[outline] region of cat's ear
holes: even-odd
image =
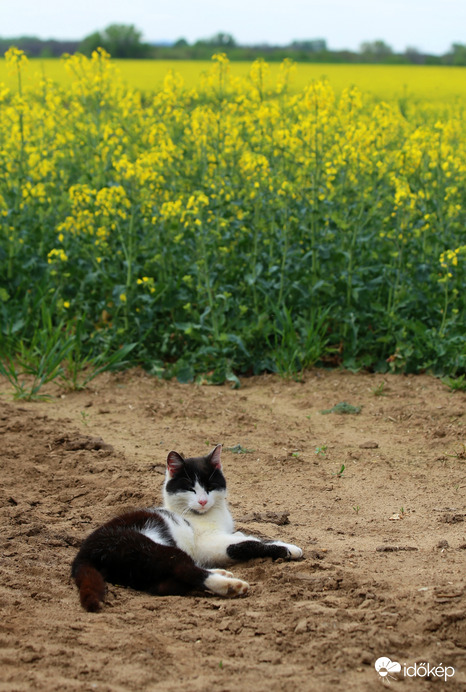
[[[217,469],[221,470],[222,466],[221,462],[221,458],[222,444],[218,444],[212,451],[209,456],[210,456],[210,462],[213,467]]]
[[[167,458],[167,467],[170,477],[173,477],[182,467],[184,463],[183,457],[175,451],[170,451]]]

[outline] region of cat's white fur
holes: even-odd
[[[197,532],[191,522],[171,510],[164,508],[163,515],[177,546],[189,554],[198,565],[207,568],[213,564],[222,564],[223,561],[215,561],[211,553],[207,559],[203,558],[199,549],[207,540],[209,536],[214,539],[212,545],[216,544],[215,552],[220,554],[221,546],[216,538],[217,532],[204,526],[201,533]],[[205,582],[205,587],[213,593],[223,596],[243,596],[249,591],[249,584],[242,580],[234,578],[233,574],[222,569],[209,569],[210,575]],[[141,532],[156,543],[163,545],[170,545],[163,535],[158,525],[148,522]],[[231,539],[227,544],[223,543],[224,552]],[[199,539],[202,535],[205,540]],[[160,508],[155,511],[160,512]]]
[[[164,500],[164,508],[170,512],[164,513],[164,517],[169,524],[171,532],[176,542],[177,546],[189,554],[198,565],[206,568],[227,566],[234,562],[227,556],[227,546],[247,540],[261,541],[259,539],[234,530],[234,522],[227,503],[227,494],[225,490],[214,490],[208,493],[198,485],[193,492],[171,494],[167,493],[164,486],[163,496]],[[302,550],[297,546],[274,540],[273,544],[286,547],[289,551],[291,559],[299,559],[302,555]],[[204,507],[199,504],[199,499],[207,499],[207,503]],[[167,469],[167,481],[171,477]]]
[[[208,492],[199,483],[195,483],[194,491],[171,493],[166,492],[166,484],[172,476],[169,466],[166,472],[166,482],[163,488],[164,508],[153,508],[154,512],[161,513],[177,546],[191,557],[198,566],[207,569],[210,573],[205,582],[205,587],[214,593],[224,596],[238,596],[246,594],[249,589],[248,583],[234,577],[231,573],[219,568],[233,563],[227,553],[228,546],[246,541],[260,541],[260,539],[234,530],[234,522],[228,506],[226,490],[216,489]],[[140,532],[158,544],[169,545],[157,521],[152,522],[149,520]],[[302,555],[302,550],[297,546],[274,540],[272,543],[287,548],[292,559],[299,559]],[[219,468],[221,445],[216,447]],[[176,458],[172,463],[176,465]]]
[[[162,593],[181,592],[185,589],[198,587],[222,596],[242,596],[250,589],[248,583],[235,577],[222,567],[235,562],[265,555],[299,559],[303,551],[296,546],[279,541],[266,541],[235,531],[233,519],[229,510],[220,459],[221,445],[217,445],[208,456],[186,459],[176,452],[170,452],[167,458],[167,473],[163,491],[164,507],[139,510],[121,515],[98,529],[87,538],[73,562],[72,573],[80,592],[81,603],[87,611],[97,611],[104,598],[104,572],[108,571],[109,582],[113,577],[134,588],[144,588],[144,575],[139,575],[139,570],[154,570],[147,576],[154,579],[153,590]],[[172,560],[166,567],[167,577],[157,569],[156,561]],[[148,541],[134,535],[136,530],[158,545],[158,549],[149,547]],[[117,545],[114,552],[109,544],[113,537]],[[110,564],[121,560],[121,569]],[[122,534],[127,540],[118,540]],[[101,571],[100,564],[107,566]]]

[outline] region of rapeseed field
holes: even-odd
[[[297,63],[288,90],[295,93],[305,88],[313,81],[325,79],[329,81],[337,96],[346,88],[355,86],[367,96],[380,101],[406,100],[441,105],[459,103],[466,104],[466,69],[446,66],[334,64],[315,64]],[[145,91],[161,90],[166,75],[170,70],[180,74],[187,88],[199,88],[204,75],[210,71],[212,64],[208,61],[124,60],[112,60],[120,79],[130,87]],[[64,69],[63,61],[56,59],[32,59],[23,66],[23,83],[26,88],[45,78],[62,86],[69,86],[72,81],[72,75]],[[17,85],[16,76],[9,70],[6,61],[0,59],[0,81],[14,90]],[[247,78],[251,67],[249,62],[231,62],[229,72],[234,77]],[[275,82],[281,70],[281,65],[272,62],[269,66],[270,81]]]
[[[274,71],[262,60],[249,65],[247,74],[237,76],[224,55],[217,55],[195,85],[170,70],[159,88],[142,90],[125,83],[104,51],[65,59],[69,81],[60,85],[45,76],[28,87],[26,57],[12,48],[6,55],[11,86],[0,86],[0,262],[1,370],[15,385],[18,396],[36,396],[43,383],[60,376],[70,387],[82,386],[102,368],[129,362],[142,364],[152,372],[188,380],[200,375],[214,382],[263,371],[295,373],[314,364],[410,372],[426,370],[455,375],[465,371],[466,149],[463,94],[438,104],[419,96],[381,100],[356,87],[335,88],[331,80],[315,80],[300,88],[292,81],[297,67],[286,61]]]

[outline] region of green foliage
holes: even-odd
[[[254,450],[244,448],[241,444],[237,444],[232,447],[226,447],[225,449],[235,454],[243,454],[252,453]]]
[[[340,402],[331,408],[325,410],[321,410],[320,413],[325,415],[326,414],[334,413],[342,415],[353,414],[359,414],[361,411],[361,407],[352,405],[346,402]]]
[[[49,396],[39,393],[43,385],[54,380],[62,381],[67,389],[74,390],[83,389],[101,372],[123,367],[129,363],[125,360],[136,344],[127,344],[114,351],[114,344],[104,342],[96,336],[91,337],[85,332],[83,319],[79,322],[69,321],[63,317],[58,322],[55,318],[57,311],[57,295],[55,291],[44,295],[39,291],[32,298],[24,317],[14,321],[2,320],[6,328],[1,335],[0,362],[0,372],[14,388],[14,398],[26,400],[45,399]]]
[[[339,478],[343,478],[344,476],[344,472],[346,468],[347,467],[343,464],[341,464],[340,469],[336,472],[331,474]]]
[[[373,395],[376,396],[385,396],[386,394],[385,390],[386,382],[382,381],[371,390]]]
[[[466,375],[464,374],[457,377],[446,377],[441,380],[453,391],[466,391]]]
[[[33,400],[43,398],[39,391],[43,385],[55,379],[63,373],[62,363],[73,347],[73,338],[67,335],[64,320],[55,326],[44,301],[40,301],[38,319],[33,320],[34,326],[29,339],[22,337],[26,330],[20,320],[13,324],[4,344],[0,358],[0,373],[7,378],[14,389],[16,399]]]
[[[449,63],[453,65],[460,66],[466,66],[466,45],[464,44],[455,43],[452,44],[449,56]]]
[[[95,32],[83,39],[79,46],[79,51],[85,55],[90,57],[95,49],[102,48],[114,58],[144,58],[149,56],[149,46],[142,42],[142,33],[132,25],[116,24],[112,24],[102,31]]]
[[[317,309],[314,314],[301,316],[297,319],[293,319],[293,314],[285,305],[276,316],[274,325],[273,338],[274,347],[271,353],[271,357],[279,373],[283,375],[299,372],[311,367],[319,361],[324,353],[328,353],[330,314],[330,309],[322,310]]]
[[[127,344],[122,346],[117,350],[112,352],[112,347],[110,343],[106,344],[97,355],[89,355],[89,351],[84,351],[83,344],[79,328],[74,331],[72,339],[72,346],[67,354],[60,377],[63,381],[67,389],[74,391],[85,389],[90,382],[102,372],[122,368],[129,363],[127,357],[135,347],[137,344]]]
[[[199,92],[185,89],[177,76],[169,73],[160,92],[144,95],[120,84],[104,51],[67,59],[75,81],[68,90],[43,82],[35,92],[21,92],[21,67],[24,56],[12,50],[7,59],[18,72],[18,94],[4,93],[0,138],[0,322],[3,374],[10,378],[20,396],[36,396],[44,383],[57,376],[70,388],[83,387],[103,368],[139,363],[158,376],[239,386],[238,376],[264,372],[299,373],[313,364],[398,372],[430,371],[458,376],[466,370],[464,324],[466,320],[464,122],[455,106],[438,113],[408,102],[403,116],[395,105],[367,103],[357,90],[347,89],[338,100],[327,82],[316,82],[294,95],[287,93],[292,66],[284,62],[277,83],[269,84],[265,62],[255,62],[246,81],[231,79],[226,57],[216,56]]]

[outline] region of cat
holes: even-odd
[[[234,530],[234,523],[227,504],[226,483],[221,464],[222,445],[218,445],[205,457],[185,458],[174,450],[168,454],[165,480],[163,489],[164,507],[142,509],[126,513],[116,517],[97,529],[86,538],[72,564],[72,576],[79,590],[81,605],[89,612],[99,611],[105,598],[105,581],[158,595],[183,595],[193,590],[203,590],[222,596],[244,596],[249,590],[249,584],[223,568],[233,563],[260,557],[299,559],[303,553],[299,547],[279,541],[265,541]]]

